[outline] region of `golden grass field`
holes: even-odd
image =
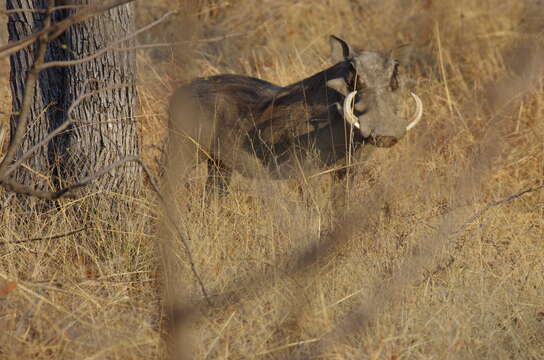
[[[391,149],[379,149],[360,167],[353,183],[335,185],[344,187],[344,202],[332,197],[329,174],[290,181],[262,182],[235,177],[229,196],[206,200],[204,169],[194,171],[191,196],[180,202],[179,226],[187,231],[192,258],[214,306],[206,306],[181,243],[171,250],[178,268],[168,281],[178,292],[177,302],[199,305],[189,308],[177,336],[183,337],[179,358],[221,359],[544,359],[544,188],[501,203],[511,195],[544,185],[544,57],[540,47],[544,26],[544,5],[537,1],[503,0],[378,1],[350,0],[202,0],[200,5],[143,36],[142,42],[196,41],[179,49],[160,48],[138,52],[143,157],[155,169],[164,138],[168,97],[177,84],[193,77],[230,72],[256,76],[285,86],[330,66],[328,36],[333,33],[365,49],[387,51],[403,44],[407,61],[403,75],[418,80],[416,88],[426,107],[421,125]],[[134,199],[116,193],[90,192],[80,199],[59,201],[59,210],[40,213],[18,208],[14,202],[0,210],[0,241],[11,242],[84,230],[64,238],[0,245],[0,359],[156,359],[164,355],[160,326],[157,246],[161,209],[150,188]],[[143,25],[184,1],[155,0],[138,4],[138,23]],[[10,113],[7,62],[2,63],[1,113]],[[129,210],[120,218],[111,213],[101,200],[114,197]],[[79,209],[77,218],[70,209]]]

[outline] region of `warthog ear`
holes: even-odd
[[[349,92],[348,91],[348,86],[345,79],[341,77],[333,79],[327,81],[326,83],[328,87],[333,89],[345,96],[347,96]]]
[[[331,56],[332,60],[336,63],[347,60],[353,56],[353,51],[350,45],[346,42],[340,38],[333,35],[331,35],[330,38],[331,52]]]

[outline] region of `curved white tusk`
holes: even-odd
[[[345,98],[343,106],[343,114],[346,121],[351,125],[359,129],[360,129],[360,126],[358,118],[354,115],[353,110],[354,112],[354,106],[353,102],[354,98],[357,93],[357,91],[352,91],[354,92],[349,93]]]
[[[410,130],[417,125],[420,120],[421,120],[423,112],[423,105],[421,99],[415,94],[411,92],[411,95],[414,99],[416,103],[416,111],[410,123],[406,128],[406,132]]]

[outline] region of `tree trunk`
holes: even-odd
[[[52,68],[41,72],[34,94],[28,125],[28,129],[21,148],[18,152],[19,156],[43,138],[66,119],[65,114],[61,111],[67,92],[65,82],[67,68]],[[66,147],[61,144],[66,142],[66,136],[59,136],[47,145],[39,149],[16,173],[16,181],[31,185],[41,190],[53,190],[53,171],[57,162],[55,148],[61,149]],[[11,118],[11,134],[13,137],[18,121],[18,114],[21,110],[25,86],[26,76],[32,65],[37,51],[37,42],[32,45],[21,50],[10,57],[11,70],[10,76],[13,110],[14,114]],[[27,12],[18,12],[10,15],[8,21],[8,32],[10,41],[16,41],[28,37],[43,27],[44,14]],[[30,9],[34,8],[43,9],[47,8],[47,0],[7,0],[6,4],[7,10],[23,8]],[[52,42],[48,47],[44,61],[62,59],[64,51],[59,48],[60,42]],[[59,19],[60,14],[56,13],[55,18]]]
[[[16,175],[18,181],[43,189],[56,189],[74,182],[125,156],[138,155],[139,147],[135,117],[136,101],[135,78],[135,56],[133,51],[108,51],[97,58],[67,67],[57,67],[45,70],[40,74],[25,140],[19,155],[38,142],[46,135],[68,119],[68,109],[77,99],[86,94],[94,93],[76,106],[71,113],[76,122],[71,128],[35,154]],[[46,55],[46,61],[75,60],[83,58],[134,32],[134,6],[129,4],[114,9],[79,24],[73,25],[59,38],[50,42]],[[109,192],[135,193],[138,189],[140,170],[135,164],[126,164],[93,181],[94,188]],[[37,48],[36,44],[11,55],[11,80],[14,114],[20,110],[26,74],[32,64]],[[16,41],[40,30],[43,26],[44,14],[24,12],[10,15],[8,24],[9,40]],[[7,9],[28,8],[47,9],[47,0],[7,0]],[[61,21],[77,10],[64,10],[54,12],[53,21]],[[84,5],[97,3],[93,0],[80,0],[72,2]],[[17,126],[18,118],[16,114],[11,118],[12,131]],[[116,48],[133,46],[131,41],[117,44]]]

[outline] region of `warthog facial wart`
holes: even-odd
[[[283,87],[253,77],[226,74],[197,79],[177,89],[171,99],[169,122],[170,131],[168,154],[170,173],[177,178],[202,160],[208,161],[209,179],[226,187],[233,169],[250,178],[263,171],[275,178],[285,178],[300,170],[300,163],[311,160],[318,168],[329,167],[346,168],[341,163],[364,147],[389,147],[394,145],[422,119],[423,105],[419,97],[405,88],[405,81],[399,78],[399,61],[379,52],[356,50],[339,37],[330,36],[331,57],[335,65],[296,83]],[[405,105],[415,103],[415,111],[408,120],[401,116]]]

